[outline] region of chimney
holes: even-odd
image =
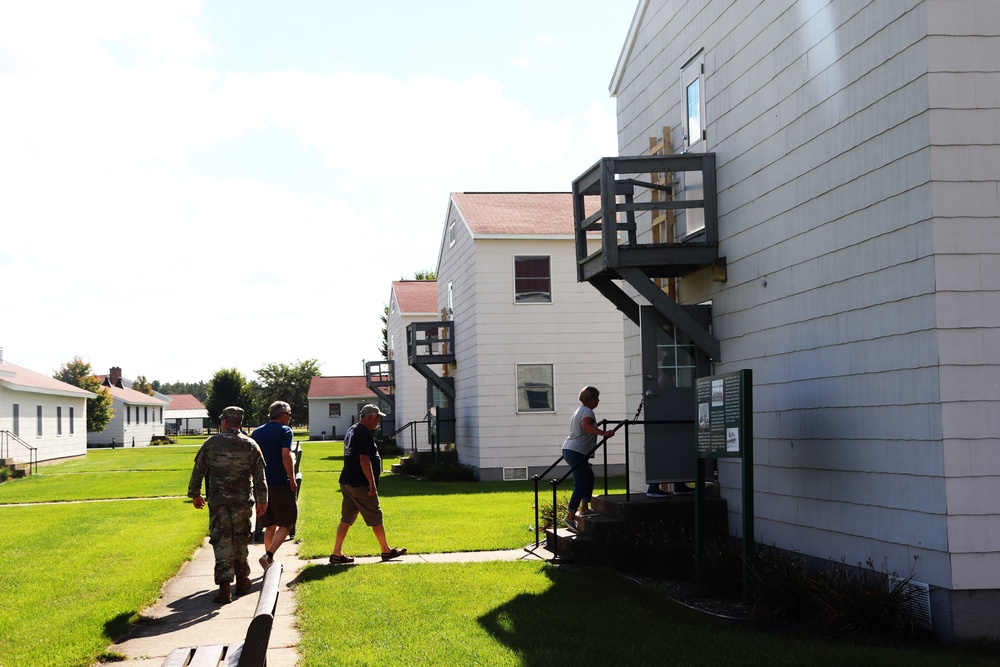
[[[120,367],[111,367],[109,375],[109,382],[111,386],[122,388],[122,371]]]

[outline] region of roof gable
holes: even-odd
[[[169,410],[205,410],[203,403],[191,394],[166,394],[167,398],[170,399]]]
[[[96,396],[94,393],[56,379],[18,366],[5,361],[0,364],[0,384],[13,390],[67,396],[75,396],[83,398],[90,398]]]
[[[475,193],[457,192],[451,195],[454,205],[474,236],[510,235],[527,236],[573,235],[573,214],[572,195],[568,192],[552,193],[526,192]]]
[[[427,281],[414,280],[410,281],[393,281],[392,289],[400,314],[437,313],[437,281]]]
[[[343,397],[363,397],[370,396],[375,397],[374,393],[368,388],[365,376],[313,376],[308,393],[308,398]]]

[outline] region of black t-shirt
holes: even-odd
[[[344,442],[344,466],[339,479],[340,483],[356,486],[360,485],[367,486],[368,482],[361,467],[360,456],[365,455],[370,458],[375,481],[377,486],[381,470],[381,458],[371,432],[368,428],[359,422],[351,426],[345,435]]]

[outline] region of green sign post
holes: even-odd
[[[705,460],[709,458],[742,458],[742,528],[743,596],[747,599],[748,568],[753,552],[754,537],[753,482],[753,427],[752,372],[749,368],[729,373],[697,379],[696,390],[697,440],[696,505],[695,557],[700,558],[703,552]]]

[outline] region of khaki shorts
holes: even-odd
[[[383,516],[378,495],[368,496],[369,486],[353,486],[341,483],[341,488],[343,493],[341,523],[353,524],[360,513],[367,526],[372,527],[383,525]]]
[[[297,518],[297,508],[295,494],[291,491],[290,486],[276,485],[268,488],[268,504],[265,512],[261,518],[261,523],[264,527],[275,525],[288,528],[296,524]]]

